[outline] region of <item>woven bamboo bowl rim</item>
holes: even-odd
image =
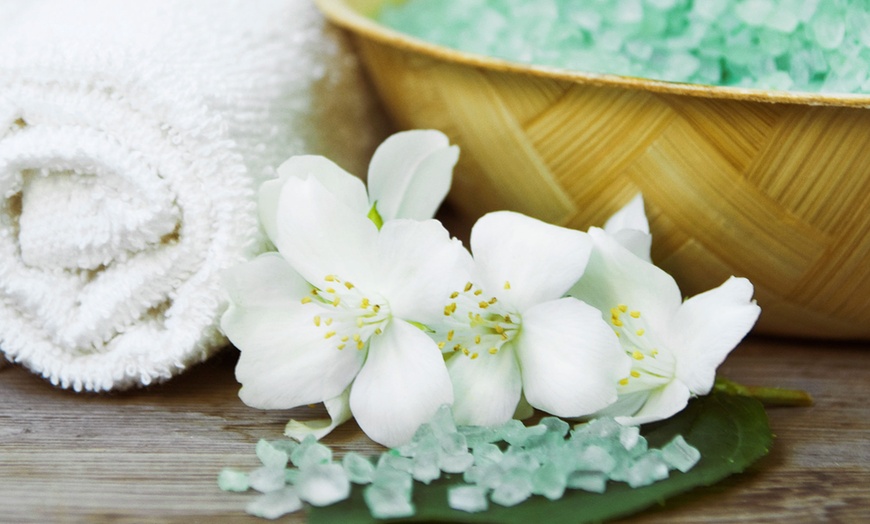
[[[331,21],[348,31],[388,113],[399,128],[437,127],[463,148],[448,201],[462,228],[487,211],[509,208],[566,227],[581,229],[600,224],[639,191],[644,194],[653,235],[653,260],[675,277],[686,297],[720,285],[729,275],[746,276],[754,283],[762,314],[755,331],[766,334],[831,339],[870,339],[870,95],[793,92],[686,84],[614,75],[596,74],[522,64],[461,52],[421,41],[381,26],[370,17],[386,0],[314,0]]]

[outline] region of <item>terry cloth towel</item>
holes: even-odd
[[[164,380],[208,356],[226,343],[216,324],[226,304],[220,282],[222,270],[259,253],[266,242],[258,226],[255,195],[259,182],[274,175],[274,168],[294,153],[324,154],[360,174],[382,134],[371,122],[379,117],[355,59],[338,33],[328,27],[309,0],[3,0],[0,4],[0,294],[0,348],[6,356],[66,389],[101,391]]]

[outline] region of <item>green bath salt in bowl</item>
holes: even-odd
[[[864,0],[410,0],[400,3],[387,3],[377,16],[379,23],[426,41],[463,51],[514,61],[571,70],[629,76],[688,83],[814,92],[870,93],[870,2]]]

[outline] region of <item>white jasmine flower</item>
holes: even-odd
[[[374,153],[368,171],[368,194],[362,180],[349,174],[333,162],[322,156],[302,155],[292,157],[277,168],[278,177],[261,185],[259,205],[260,218],[268,236],[273,240],[278,237],[275,230],[278,199],[282,188],[289,178],[314,177],[343,203],[356,212],[366,215],[377,205],[375,216],[384,221],[399,218],[422,220],[432,218],[448,192],[452,178],[452,170],[458,160],[459,150],[457,146],[450,146],[446,136],[437,130],[413,130],[394,134],[383,142]]]
[[[620,243],[619,236],[598,228],[590,228],[589,234],[594,246],[585,274],[568,294],[595,306],[617,334],[624,352],[631,359],[631,370],[618,379],[619,401],[600,411],[599,415],[611,415],[624,424],[639,424],[668,418],[683,409],[691,396],[709,394],[715,379],[715,370],[752,327],[760,314],[760,309],[752,299],[753,286],[747,279],[733,277],[717,288],[683,301],[678,286],[671,276]]]
[[[423,131],[395,135],[381,146],[373,159],[369,175],[375,180],[392,177],[397,187],[381,189],[387,222],[373,208],[362,183],[321,156],[293,157],[280,168],[281,178],[263,185],[260,204],[263,226],[280,253],[268,253],[229,272],[226,279],[231,305],[222,319],[222,329],[241,352],[236,370],[242,401],[254,407],[279,410],[323,401],[332,420],[307,423],[291,421],[286,433],[297,438],[311,432],[320,437],[353,415],[365,433],[380,444],[395,446],[408,440],[420,424],[429,420],[441,405],[453,401],[451,384],[439,348],[418,326],[441,319],[444,296],[467,279],[470,257],[459,241],[452,239],[437,220],[388,219],[434,212],[446,192],[456,154],[440,133]]]
[[[581,277],[592,245],[584,233],[552,225],[512,212],[498,212],[483,216],[472,229],[471,242],[475,265],[473,280],[455,291],[443,312],[445,319],[436,329],[436,338],[447,357],[447,365],[454,388],[454,416],[459,424],[494,425],[510,420],[523,396],[531,406],[558,416],[571,417],[587,415],[616,401],[616,383],[628,370],[629,362],[612,330],[601,320],[599,311],[573,298],[563,298],[564,293]]]

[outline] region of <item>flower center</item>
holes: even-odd
[[[470,282],[465,285],[464,289],[450,294],[451,301],[444,309],[445,321],[436,332],[435,336],[439,347],[445,352],[460,352],[473,360],[484,354],[496,355],[504,345],[516,337],[521,328],[521,318],[519,314],[503,307],[495,297],[486,297],[481,289]],[[505,290],[511,289],[508,281],[504,285]]]
[[[654,336],[639,310],[633,310],[624,304],[620,304],[610,310],[611,316],[610,322],[624,350],[631,358],[632,365],[629,375],[619,380],[618,385],[622,394],[645,390],[654,389],[671,381],[674,376],[675,362],[669,350],[661,351]]]
[[[365,294],[349,281],[344,281],[335,275],[326,275],[320,287],[315,285],[310,295],[303,298],[301,302],[315,307],[312,321],[315,326],[323,330],[324,339],[334,339],[337,350],[342,350],[349,346],[361,351],[365,348],[368,341],[373,335],[381,334],[391,318],[389,306],[386,300],[379,295]]]

